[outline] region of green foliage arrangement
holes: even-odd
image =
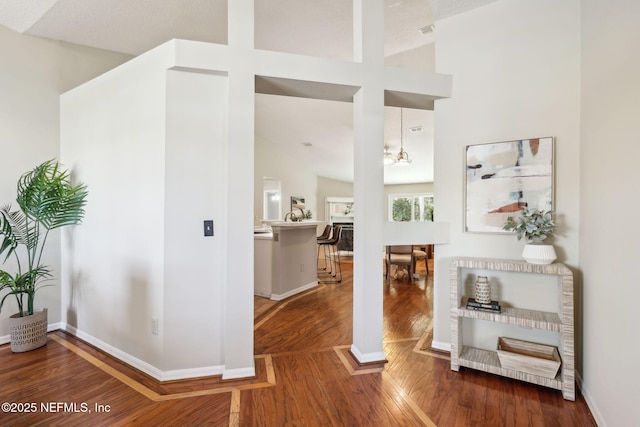
[[[520,216],[515,219],[509,215],[503,227],[504,230],[516,232],[518,240],[524,238],[531,241],[535,240],[542,241],[553,234],[556,225],[553,221],[553,211],[540,211],[536,209],[530,209],[526,208],[521,211]]]
[[[62,169],[57,161],[49,160],[36,167],[31,171],[26,173],[18,180],[16,201],[21,210],[12,210],[11,205],[6,205],[0,208],[0,255],[5,254],[4,263],[13,256],[18,269],[14,274],[0,269],[0,292],[5,293],[0,302],[0,311],[8,296],[14,295],[18,305],[20,316],[33,315],[35,293],[43,286],[42,282],[52,277],[50,266],[41,265],[42,254],[50,231],[65,226],[79,224],[84,216],[87,192],[84,184],[71,185],[68,171]]]

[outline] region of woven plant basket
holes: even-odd
[[[47,310],[46,308],[29,316],[20,317],[18,312],[10,317],[9,321],[11,344],[11,349],[14,353],[30,351],[41,347],[45,345],[47,341],[47,328],[48,324],[47,315]]]

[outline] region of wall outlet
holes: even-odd
[[[157,335],[158,335],[159,325],[159,321],[157,317],[152,317],[151,320],[151,330],[152,334]]]
[[[300,272],[304,272],[304,264],[300,264]]]

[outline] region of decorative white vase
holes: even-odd
[[[475,298],[476,302],[484,304],[489,304],[491,301],[491,293],[490,284],[486,276],[478,276],[475,282],[474,290]]]
[[[553,245],[545,244],[539,241],[534,241],[525,245],[522,253],[522,257],[529,263],[534,264],[544,264],[544,265],[553,263],[557,257]]]

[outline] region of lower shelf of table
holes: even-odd
[[[497,352],[478,349],[470,347],[463,347],[458,358],[458,365],[499,375],[540,385],[560,390],[564,389],[561,377],[561,372],[553,379],[543,377],[515,370],[503,368],[500,363]]]

